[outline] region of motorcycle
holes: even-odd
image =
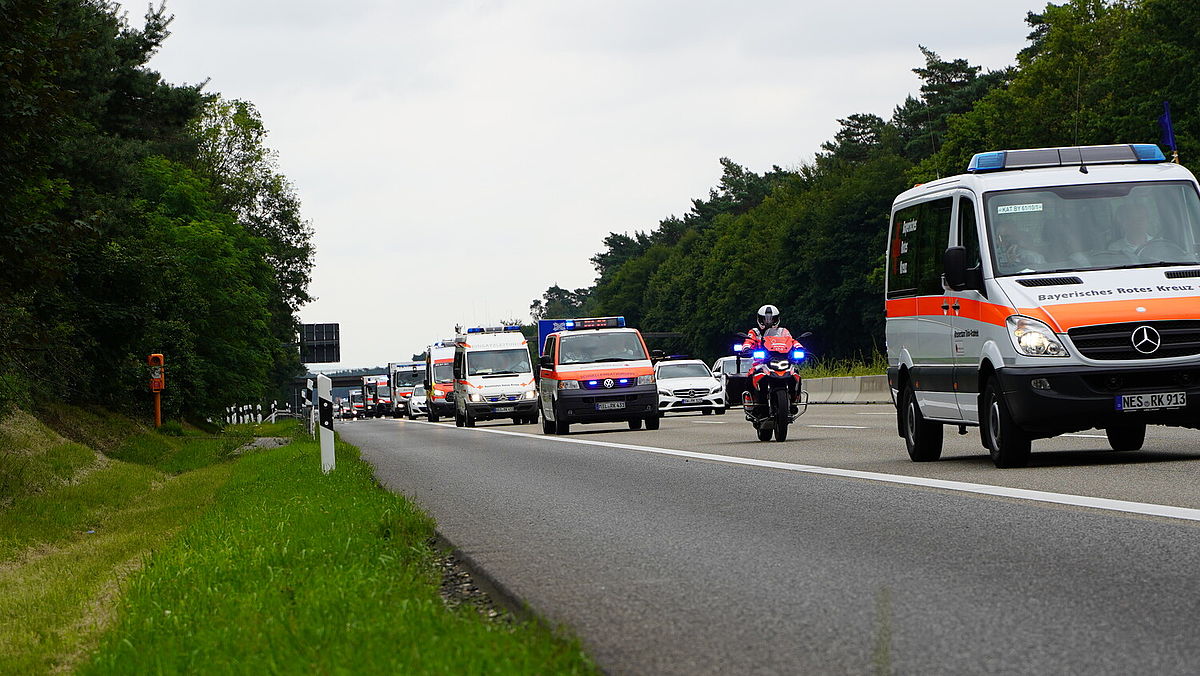
[[[759,346],[753,348],[750,356],[753,362],[750,372],[751,385],[743,394],[743,407],[747,420],[751,422],[756,430],[759,441],[769,441],[774,434],[776,441],[785,441],[789,425],[806,412],[808,396],[802,388],[802,380],[798,370],[799,364],[807,357],[806,350],[797,346],[799,341],[782,329],[772,328],[764,333]],[[737,356],[741,358],[741,346],[736,346]],[[751,338],[748,334],[738,333],[742,339]],[[811,336],[811,332],[805,332],[800,338]]]

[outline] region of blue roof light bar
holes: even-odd
[[[1165,163],[1166,158],[1159,147],[1153,144],[1118,144],[1114,145],[1009,150],[980,153],[973,156],[966,171],[973,173],[1053,167],[1106,164]]]

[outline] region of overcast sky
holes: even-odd
[[[885,117],[920,85],[910,69],[923,63],[917,44],[992,70],[1012,64],[1028,33],[1023,16],[1046,5],[1032,0],[898,2],[894,0],[727,2],[685,0],[401,2],[389,0],[168,0],[172,35],[150,65],[172,83],[209,82],[205,90],[253,102],[261,111],[283,172],[293,180],[315,233],[316,263],[309,292],[318,299],[300,311],[302,321],[341,323],[343,367],[370,366],[406,359],[436,338],[452,335],[454,324],[492,324],[511,317],[527,320],[529,303],[554,282],[570,289],[591,285],[595,272],[588,262],[608,232],[652,229],[662,217],[685,212],[693,197],[704,196],[720,177],[719,158],[725,156],[756,171],[805,163],[837,129],[837,118],[864,111]],[[132,23],[139,25],[145,4],[125,2]]]

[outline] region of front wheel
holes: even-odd
[[[939,460],[943,445],[943,426],[939,423],[927,421],[921,412],[911,384],[906,384],[901,394],[900,406],[898,411],[901,433],[905,440],[908,453],[912,462],[926,462]]]
[[[432,423],[436,423],[440,421],[440,416],[431,409],[430,413],[428,415],[428,420]]]
[[[642,419],[638,418],[628,420],[628,426],[630,430],[640,430],[642,427]]]
[[[1147,426],[1144,422],[1110,427],[1105,430],[1111,448],[1115,451],[1135,451],[1141,449],[1144,443]]]
[[[790,398],[786,389],[779,389],[774,393],[775,405],[775,418],[774,433],[776,441],[780,442],[785,441],[787,437],[788,427],[791,421],[790,414]]]
[[[726,411],[726,407],[719,407],[714,409],[714,413],[717,415],[724,415]]]
[[[994,379],[986,387],[984,397],[984,423],[983,436],[994,464],[997,468],[1014,468],[1027,466],[1031,451],[1031,440],[1028,434],[1019,428],[1013,420],[997,383]]]
[[[645,428],[648,430],[658,430],[660,427],[661,416],[653,415],[645,419]]]
[[[757,437],[759,441],[770,441],[772,437],[772,430],[769,428],[761,428],[761,427],[757,429]]]
[[[543,417],[542,420],[542,430],[544,434],[549,435],[554,435],[556,431],[555,423],[547,418]]]

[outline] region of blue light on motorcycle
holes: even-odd
[[[752,354],[754,359],[765,359],[767,355],[766,350],[755,350]]]
[[[793,360],[798,361],[802,361],[805,357],[805,350],[795,350],[793,353]]]
[[[733,352],[740,352],[744,349],[744,345],[740,344],[735,344],[733,347]]]

